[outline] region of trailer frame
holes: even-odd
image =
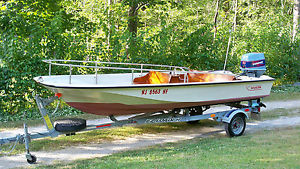
[[[147,113],[134,116],[124,120],[117,120],[114,116],[110,116],[112,123],[107,123],[96,125],[88,125],[83,129],[79,131],[72,131],[64,132],[56,130],[56,127],[50,118],[49,113],[46,107],[51,103],[60,98],[59,96],[55,96],[47,98],[43,98],[38,95],[35,95],[35,99],[39,110],[43,119],[44,124],[47,128],[47,132],[39,133],[32,134],[28,132],[28,126],[26,122],[24,122],[24,134],[19,134],[14,137],[4,138],[0,138],[0,146],[5,144],[14,143],[15,145],[18,143],[25,144],[26,153],[25,157],[26,157],[28,163],[32,164],[36,163],[37,159],[36,157],[30,153],[30,142],[35,139],[43,138],[48,137],[57,137],[64,134],[69,135],[75,134],[77,132],[82,132],[103,129],[115,127],[120,127],[125,125],[152,124],[162,123],[181,122],[190,122],[213,118],[216,122],[221,122],[225,123],[225,130],[228,136],[232,137],[235,136],[239,136],[243,134],[246,126],[246,119],[249,119],[251,113],[260,114],[260,107],[265,107],[265,105],[259,101],[261,99],[253,100],[249,100],[247,105],[243,105],[239,102],[229,103],[224,104],[236,109],[221,111],[205,114],[201,114],[204,112],[200,112],[199,115],[191,115],[190,112],[194,107],[185,108],[159,112],[151,113]],[[210,105],[201,107],[205,107],[205,110],[209,109]],[[14,145],[13,149],[16,147]]]

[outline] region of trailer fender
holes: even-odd
[[[245,117],[245,118],[249,119],[249,115],[244,111],[240,109],[236,109],[238,110],[232,110],[225,114],[222,119],[222,122],[229,123],[230,123],[232,118],[237,114],[239,114],[239,113],[244,115]]]

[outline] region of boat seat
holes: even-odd
[[[184,83],[184,74],[179,74],[181,75],[172,75],[169,83]]]
[[[145,75],[145,76],[134,78],[133,83],[136,84],[160,84],[169,83],[170,81],[171,75],[167,73],[158,72],[154,71],[148,71],[150,72]]]
[[[154,71],[151,71],[145,75],[141,77],[134,78],[133,83],[136,84],[155,84],[174,83],[184,83],[184,74],[176,75],[171,75],[167,73],[158,72]],[[235,80],[235,76],[234,75],[224,74],[218,74],[206,72],[200,72],[198,73],[188,73],[188,82],[216,82],[231,81]]]
[[[234,75],[222,74],[217,74],[205,72],[197,73],[188,73],[188,82],[218,82],[227,81],[231,81],[235,80],[235,76]],[[173,75],[171,78],[170,83],[184,83],[184,74],[179,74],[181,75]]]
[[[188,82],[216,82],[229,81],[233,81],[235,77],[234,75],[222,74],[206,73],[188,73]]]

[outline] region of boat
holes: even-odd
[[[38,94],[34,96],[45,125],[48,131],[46,132],[29,133],[27,123],[24,121],[24,134],[19,134],[14,137],[0,139],[0,145],[12,143],[24,143],[26,151],[26,159],[29,164],[34,164],[37,160],[36,156],[30,153],[29,144],[31,140],[47,137],[57,137],[60,135],[73,135],[77,132],[82,132],[123,126],[126,125],[151,124],[171,122],[186,122],[190,124],[196,124],[199,120],[208,119],[214,119],[215,121],[224,123],[226,134],[230,137],[240,136],[244,133],[246,126],[246,120],[253,114],[260,115],[260,108],[265,106],[260,99],[269,95],[274,79],[262,74],[266,71],[264,55],[261,53],[249,53],[242,56],[241,67],[242,73],[238,74],[234,74],[229,71],[203,71],[191,70],[185,67],[162,65],[89,61],[63,60],[44,60],[49,66],[49,75],[35,77],[34,80],[38,83],[54,92],[55,96],[44,98],[40,97]],[[58,120],[53,123],[50,117],[46,106],[61,98],[69,105],[84,112],[99,115],[104,115],[109,116],[112,122],[93,125],[88,125],[85,119],[74,118],[62,119]],[[209,113],[202,113],[215,104],[224,104],[234,109]],[[51,71],[53,66],[60,66],[67,67],[69,71],[68,75],[52,75]],[[119,120],[114,117],[118,115],[130,115],[125,119]],[[248,105],[242,104],[241,101],[248,101]],[[83,72],[86,74],[78,74],[78,72]],[[12,146],[11,152],[15,146]],[[89,73],[93,70],[93,74]]]
[[[229,71],[205,71],[191,70],[185,67],[163,65],[128,63],[122,63],[91,61],[65,60],[44,60],[44,62],[49,64],[49,74],[46,76],[40,76],[33,78],[36,82],[49,89],[55,93],[55,95],[63,99],[68,105],[84,112],[99,115],[109,116],[114,115],[128,115],[132,114],[156,112],[187,108],[194,108],[212,105],[254,100],[269,96],[274,79],[268,76],[263,74],[265,70],[265,64],[264,55],[260,53],[249,53],[242,56],[241,67],[243,73],[239,74],[234,74]],[[69,68],[69,73],[64,75],[52,75],[51,70],[53,66],[63,66]],[[74,73],[74,68],[79,70],[83,68],[93,70],[93,74],[80,74]],[[108,69],[117,73],[101,73],[108,72]]]

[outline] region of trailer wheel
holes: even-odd
[[[229,137],[240,136],[244,133],[246,127],[246,123],[245,116],[242,114],[237,114],[231,119],[230,123],[225,123],[225,127],[226,133]]]
[[[30,164],[32,164],[36,163],[37,159],[37,157],[33,155],[30,155],[31,159],[32,160],[28,159],[27,158],[27,162]]]
[[[73,118],[69,118],[67,119],[63,119],[55,121],[54,126],[55,126],[55,130],[60,132],[69,133],[73,133],[77,131],[79,131],[86,128],[86,121],[85,119]]]

